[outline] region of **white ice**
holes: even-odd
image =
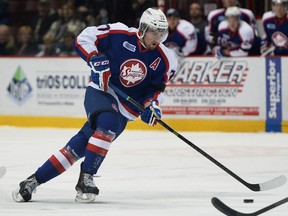
[[[41,185],[33,196],[33,201],[28,203],[15,203],[11,197],[11,193],[21,181],[31,174],[56,151],[62,147],[77,130],[73,129],[24,128],[0,127],[0,166],[4,166],[8,169],[6,175],[0,179],[0,216],[26,216],[43,215],[62,216],[75,215],[92,216],[219,216],[223,215],[211,205],[211,198],[216,196],[235,209],[244,212],[253,212],[283,198],[288,196],[288,183],[280,188],[263,192],[252,192],[169,132],[159,131],[144,132],[128,131],[124,132],[118,140],[114,142],[107,157],[98,173],[101,177],[94,179],[100,190],[100,194],[94,204],[79,204],[74,202],[75,192],[74,188],[79,174],[79,162],[62,175],[45,184]],[[264,182],[282,174],[288,176],[288,134],[242,133],[182,133],[189,139],[215,158],[249,182],[254,183]],[[288,203],[262,215],[288,216]],[[242,203],[245,198],[255,199],[253,204]]]

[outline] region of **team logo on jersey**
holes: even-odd
[[[130,51],[133,52],[137,51],[136,50],[136,46],[129,43],[130,42],[124,41],[123,43],[123,47],[124,47]]]
[[[276,32],[272,35],[272,39],[275,45],[279,47],[286,47],[288,44],[288,39],[286,35],[283,33],[278,31]]]
[[[21,67],[19,66],[16,70],[16,71],[12,79],[9,84],[7,89],[10,95],[14,99],[20,104],[24,102],[26,98],[31,95],[32,89],[32,88]]]
[[[147,74],[147,69],[145,64],[141,61],[137,59],[129,59],[122,64],[120,68],[120,80],[122,84],[126,87],[132,87],[142,82],[145,78]]]

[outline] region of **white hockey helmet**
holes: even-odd
[[[226,19],[232,17],[238,18],[240,21],[241,13],[241,12],[239,8],[235,6],[227,8],[226,13],[225,11],[225,15]]]
[[[159,41],[163,42],[167,39],[168,35],[168,24],[167,19],[164,13],[159,9],[147,8],[143,13],[140,19],[139,24],[138,34],[139,39],[142,39],[144,36],[148,28],[154,30],[152,31],[159,32],[161,35],[161,40]]]
[[[288,2],[288,0],[272,0],[272,5],[275,6],[277,4],[283,4],[286,10],[287,10]]]

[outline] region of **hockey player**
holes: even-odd
[[[287,13],[288,1],[286,0],[272,0],[273,10],[265,13],[263,16],[262,21],[264,32],[262,39],[262,45],[261,50],[262,54],[266,53],[269,54],[269,50],[271,50],[270,54],[280,55],[284,55],[287,56],[288,54],[288,18]]]
[[[194,26],[189,22],[180,18],[180,14],[179,13],[176,9],[172,8],[171,7],[168,11],[167,9],[166,15],[168,20],[169,28],[169,34],[167,40],[163,43],[168,47],[174,49],[175,52],[181,57],[186,57],[186,56],[202,54],[206,51],[207,45],[203,40],[201,41],[198,40],[198,35],[195,30]]]
[[[217,9],[212,11],[208,14],[208,25],[205,29],[205,37],[207,42],[213,47],[216,43],[216,42],[218,35],[218,27],[220,23],[221,22],[225,20],[225,13],[226,9],[230,7],[237,6],[239,1],[235,0],[222,0],[223,2],[224,8]],[[239,8],[241,13],[241,20],[245,21],[249,24],[255,29],[256,29],[255,22],[255,17],[252,11],[248,9],[243,8]]]
[[[64,172],[83,156],[84,160],[81,164],[81,169],[78,182],[76,186],[77,195],[75,201],[80,202],[92,202],[98,194],[99,190],[94,183],[93,177],[97,172],[109,150],[111,143],[124,131],[127,121],[135,120],[140,115],[142,120],[153,127],[156,123],[155,115],[161,118],[162,113],[159,104],[160,94],[164,91],[166,84],[176,71],[177,60],[171,51],[161,43],[166,40],[168,33],[168,24],[164,13],[160,10],[148,8],[141,17],[138,30],[134,28],[129,28],[121,23],[108,24],[97,27],[88,27],[76,38],[75,49],[86,62],[91,69],[91,81],[86,91],[84,104],[88,119],[82,128],[62,149],[51,156],[35,173],[19,184],[20,188],[12,193],[14,200],[20,202],[28,202],[31,198],[32,192],[40,185],[54,178]],[[119,96],[109,86],[109,82],[112,83],[124,92],[130,95],[145,107],[145,111],[141,113],[128,102]]]
[[[225,13],[226,20],[221,22],[218,28],[219,35],[217,39],[217,45],[214,49],[214,53],[218,58],[225,57],[235,57],[248,56],[250,50],[252,46],[254,39],[254,32],[253,28],[244,21],[240,20],[241,12],[238,7],[229,7]]]

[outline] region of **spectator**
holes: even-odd
[[[214,49],[214,53],[218,58],[225,57],[239,57],[248,56],[254,40],[254,31],[252,27],[244,21],[241,20],[241,10],[237,7],[229,7],[225,13],[226,20],[222,21],[219,25],[218,29],[219,35],[217,39],[217,45]]]
[[[66,33],[67,32],[72,32],[76,35],[80,34],[80,32],[84,29],[86,25],[85,24],[81,19],[77,18],[75,13],[75,9],[72,4],[67,4],[62,5],[61,11],[61,15],[60,19],[52,23],[51,27],[49,31],[49,32],[55,36],[55,38],[58,42],[62,42],[61,40]]]
[[[9,7],[8,0],[0,0],[0,24],[4,24],[8,25],[10,20],[9,17],[10,16],[9,11]]]
[[[206,27],[208,23],[207,21],[203,19],[204,17],[203,13],[203,9],[200,3],[196,2],[195,2],[191,4],[189,8],[190,21],[193,25],[198,33],[203,36],[204,36],[205,32],[205,27]]]
[[[10,30],[9,26],[5,25],[0,25],[0,54],[1,56],[6,55],[14,55],[15,53],[15,42]]]
[[[168,47],[172,48],[179,56],[186,56],[199,54],[201,54],[197,52],[198,50],[198,39],[197,34],[193,25],[189,22],[180,18],[180,14],[179,13],[176,9],[172,8],[170,8],[167,12],[166,14],[168,22],[169,28],[169,34],[164,44]]]
[[[97,26],[100,25],[109,23],[108,14],[107,10],[105,8],[101,8],[103,9],[100,9],[98,16],[96,18],[96,24]]]
[[[273,7],[272,11],[266,12],[263,16],[262,20],[264,31],[264,33],[262,42],[261,53],[264,55],[269,55],[267,54],[274,55],[272,54],[279,55],[283,55],[287,56],[288,54],[288,20],[287,13],[288,1],[286,0],[272,0],[272,7]]]
[[[62,41],[59,45],[60,52],[60,56],[76,56],[78,55],[74,49],[73,46],[74,42],[76,37],[75,37],[74,33],[70,32],[66,32]]]
[[[211,11],[208,15],[208,25],[205,29],[205,37],[208,43],[212,46],[214,46],[216,42],[218,34],[218,27],[220,22],[224,20],[225,20],[225,14],[226,8],[234,6],[238,6],[238,1],[236,0],[222,0],[224,5],[224,8],[219,9]],[[256,28],[255,23],[255,17],[252,11],[248,9],[240,8],[239,7],[241,14],[241,19],[245,21],[249,24],[254,28]]]
[[[16,55],[21,56],[35,56],[35,55],[38,51],[38,47],[36,43],[34,43],[33,38],[33,32],[31,27],[29,26],[23,26],[19,28],[17,36],[17,42]]]
[[[50,56],[58,56],[60,52],[60,49],[56,47],[56,40],[53,34],[49,32],[43,37],[43,40],[44,44],[41,51],[36,55],[37,57]]]
[[[32,21],[31,27],[32,27],[34,33],[34,37],[35,41],[41,44],[42,42],[43,44],[43,39],[44,35],[48,32],[53,22],[57,20],[58,18],[58,16],[56,12],[51,8],[50,1],[48,0],[39,0],[37,8],[38,13],[37,15]]]

